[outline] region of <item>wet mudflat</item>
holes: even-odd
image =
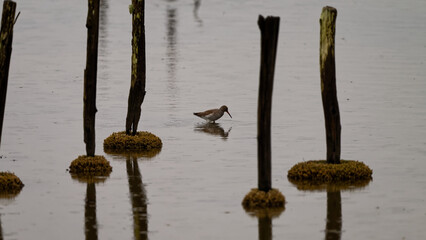
[[[103,155],[111,162],[114,171],[103,181],[89,184],[73,179],[66,170],[73,159],[84,153],[82,112],[83,74],[85,64],[87,3],[83,2],[39,0],[18,2],[17,11],[22,11],[15,28],[1,150],[0,171],[13,171],[26,185],[15,199],[0,199],[0,232],[4,239],[81,239],[85,237],[105,239],[256,239],[269,237],[268,227],[272,225],[272,237],[277,239],[420,239],[426,235],[426,177],[423,171],[426,167],[426,93],[426,28],[426,4],[423,0],[395,1],[277,1],[240,0],[236,1],[146,1],[147,69],[147,94],[143,103],[140,130],[152,132],[163,140],[161,152],[139,157],[110,155],[103,152],[102,141],[112,133],[124,130],[130,80],[131,32],[131,18],[128,9],[129,1],[103,0],[101,7],[96,126],[96,154]],[[361,188],[337,191],[312,191],[300,190],[286,179],[287,171],[297,162],[325,158],[325,136],[319,77],[319,16],[325,3],[338,9],[336,32],[336,60],[337,84],[342,126],[342,158],[363,161],[373,169],[373,181]],[[257,184],[256,120],[259,71],[260,36],[256,21],[259,14],[280,16],[281,20],[272,107],[272,185],[286,196],[286,210],[271,221],[250,216],[240,207],[244,195]],[[191,113],[227,105],[233,118],[225,116],[214,125],[206,124]]]

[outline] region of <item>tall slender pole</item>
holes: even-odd
[[[0,44],[0,146],[1,142],[2,131],[4,116],[8,82],[8,78],[10,63],[10,59],[12,50],[13,30],[14,23],[15,19],[15,15],[16,3],[12,1],[4,1],[3,6],[3,10],[1,24],[1,28],[0,37],[1,35]]]
[[[144,23],[145,13],[144,9],[145,7],[145,0],[132,0],[132,4],[129,9],[132,16],[132,51],[131,84],[128,101],[128,108],[126,120],[126,134],[130,134],[134,135],[137,133],[137,129],[141,114],[141,107],[146,93],[145,89],[146,77],[146,62],[145,39],[145,27]]]
[[[271,189],[271,119],[272,95],[274,75],[278,38],[280,17],[268,16],[266,19],[260,15],[258,21],[258,25],[261,32],[261,56],[260,79],[259,89],[258,110],[258,134],[257,138],[258,154],[258,189],[267,192]]]
[[[84,98],[83,96],[84,108],[83,114],[84,122],[84,141],[86,145],[86,155],[93,157],[95,153],[95,115],[97,111],[96,106],[96,92],[97,72],[98,50],[99,19],[99,4],[100,0],[88,0],[88,12],[86,25],[87,29],[87,45],[86,68],[84,72]]]
[[[341,128],[339,107],[337,97],[336,82],[335,59],[335,26],[337,14],[337,9],[327,6],[323,8],[320,20],[320,64],[321,86],[322,98],[325,120],[326,135],[327,155],[327,162],[330,163],[336,164],[340,163],[341,145]]]

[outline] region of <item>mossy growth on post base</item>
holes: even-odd
[[[319,160],[315,161],[313,160],[299,163],[293,166],[288,172],[287,176],[289,180],[294,181],[305,181],[320,183],[335,183],[344,182],[349,184],[358,182],[363,181],[370,181],[372,178],[372,170],[366,165],[362,162],[351,160],[341,160],[341,164],[331,164],[324,160]]]
[[[0,172],[0,197],[5,196],[6,198],[17,195],[20,192],[24,185],[20,179],[14,173],[8,172]]]
[[[153,134],[149,132],[143,131],[138,132],[134,135],[128,135],[123,131],[119,132],[112,133],[109,137],[104,140],[104,151],[108,153],[120,153],[133,152],[150,151],[156,149],[162,149],[162,142],[160,138]]]
[[[69,172],[74,175],[81,176],[108,176],[112,172],[112,168],[109,163],[104,156],[95,155],[94,157],[86,156],[87,155],[83,155],[78,157],[78,158],[71,162],[71,164],[69,168]]]
[[[252,212],[256,215],[260,214],[265,213],[264,209],[269,209],[268,213],[274,213],[279,215],[283,210],[284,212],[285,199],[284,195],[277,189],[272,189],[267,192],[254,188],[245,196],[242,202],[243,208],[248,212]]]

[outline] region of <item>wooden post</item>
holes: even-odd
[[[99,4],[100,0],[88,0],[88,12],[86,26],[88,31],[87,42],[87,47],[86,68],[84,72],[84,98],[83,96],[84,108],[83,114],[84,122],[84,141],[86,145],[86,155],[93,157],[95,153],[95,115],[97,111],[96,106],[96,92],[97,72],[98,50],[99,17]]]
[[[3,10],[1,23],[0,42],[0,146],[1,144],[1,139],[5,108],[7,90],[9,69],[10,63],[10,59],[12,50],[13,30],[14,23],[15,19],[15,15],[16,3],[12,1],[5,0],[3,4]]]
[[[271,129],[271,118],[272,96],[273,85],[275,65],[279,28],[279,24],[280,18],[270,16],[265,19],[264,17],[260,15],[258,21],[258,25],[261,32],[261,57],[260,78],[258,107],[258,134],[257,138],[258,142],[258,189],[267,192],[271,189]]]
[[[327,162],[330,163],[336,164],[340,163],[341,145],[341,129],[340,116],[336,88],[335,57],[335,25],[337,14],[337,9],[327,6],[323,8],[320,20],[320,64],[321,86],[322,98],[325,120],[326,135],[327,155]]]
[[[132,51],[131,84],[128,101],[128,108],[126,120],[126,134],[130,135],[130,134],[134,135],[137,133],[137,129],[141,114],[141,107],[146,93],[145,89],[146,77],[146,62],[145,39],[145,32],[144,19],[145,15],[144,10],[145,4],[145,0],[132,0],[132,5],[130,5],[129,9],[132,16]]]

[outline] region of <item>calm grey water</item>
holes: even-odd
[[[103,0],[101,14],[96,125],[97,154],[106,156],[113,166],[113,173],[103,183],[87,184],[72,179],[66,170],[73,159],[84,153],[82,118],[83,70],[85,66],[87,1],[17,1],[21,14],[15,26],[13,49],[1,150],[0,171],[14,171],[26,185],[15,199],[0,199],[0,233],[4,239],[171,239],[267,239],[271,230],[273,239],[338,239],[340,234],[341,239],[423,239],[426,234],[426,158],[426,13],[426,2],[422,0],[327,1],[305,0],[164,1],[146,1],[147,70],[147,93],[142,109],[141,130],[147,130],[162,138],[164,147],[155,157],[135,159],[108,155],[103,152],[102,142],[110,133],[124,129],[128,92],[130,84],[131,20],[128,10],[129,1]],[[300,161],[325,158],[325,135],[319,83],[319,16],[324,5],[334,6],[338,9],[336,44],[337,83],[342,125],[342,158],[363,161],[374,170],[373,181],[364,188],[338,192],[300,191],[286,179],[287,170]],[[260,50],[260,35],[257,25],[258,14],[281,16],[281,21],[275,77],[272,120],[273,187],[280,189],[287,199],[286,210],[272,221],[249,216],[240,205],[244,195],[257,184],[256,121]],[[224,116],[215,128],[205,128],[202,121],[191,113],[224,105],[228,106],[233,118]]]

